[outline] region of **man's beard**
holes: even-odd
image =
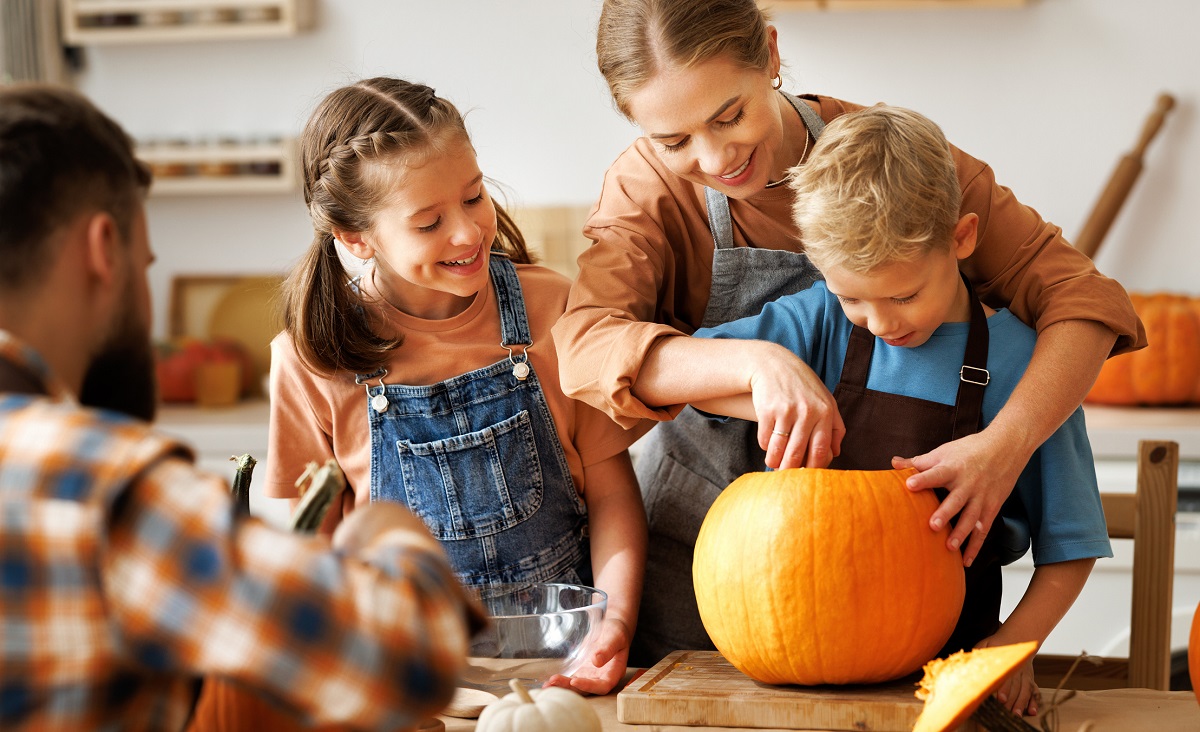
[[[156,415],[157,397],[154,355],[147,325],[140,320],[134,310],[132,292],[126,297],[126,304],[112,332],[90,364],[84,378],[79,401],[82,405],[116,411],[150,423]]]

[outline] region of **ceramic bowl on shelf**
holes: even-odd
[[[490,586],[477,594],[490,619],[490,625],[472,639],[463,680],[466,685],[494,692],[501,696],[510,691],[508,681],[515,678],[527,687],[538,687],[555,674],[570,675],[585,663],[599,634],[607,603],[607,595],[602,591],[588,586],[558,583],[522,583]]]

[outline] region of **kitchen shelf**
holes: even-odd
[[[270,142],[225,143],[210,145],[143,143],[137,149],[137,156],[149,165],[154,173],[151,196],[178,195],[288,193],[298,189],[295,140],[289,137]]]
[[[1030,0],[759,0],[759,6],[766,9],[820,11],[905,10],[963,8],[1021,7],[1028,4]]]
[[[60,0],[64,41],[70,45],[122,44],[235,39],[254,39],[293,36],[314,26],[315,0],[136,0]]]

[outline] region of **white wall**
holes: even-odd
[[[1170,91],[1179,102],[1147,155],[1145,171],[1097,257],[1099,267],[1134,290],[1164,289],[1200,294],[1200,265],[1191,214],[1200,200],[1200,159],[1196,107],[1200,92],[1200,47],[1193,39],[1200,22],[1200,5],[1184,0],[1032,0],[1027,8],[848,12],[776,11],[788,89],[834,95],[861,103],[885,102],[914,108],[938,120],[954,143],[993,165],[1000,181],[1072,236],[1079,229],[1119,156],[1132,147],[1159,91]],[[606,166],[637,132],[613,110],[594,63],[594,31],[600,0],[436,0],[320,0],[318,29],[293,39],[89,47],[79,86],[138,137],[296,134],[323,93],[363,76],[387,74],[425,81],[466,112],[485,173],[505,184],[518,204],[590,204]],[[151,236],[160,257],[153,274],[159,333],[163,330],[170,277],[182,273],[283,272],[307,245],[311,234],[299,194],[246,197],[155,198],[149,206]]]

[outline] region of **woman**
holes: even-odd
[[[808,287],[818,275],[803,255],[800,234],[792,222],[787,170],[802,163],[825,122],[862,106],[830,98],[782,93],[777,32],[753,0],[604,0],[597,38],[598,63],[619,110],[644,132],[608,170],[599,202],[584,231],[594,242],[579,258],[580,271],[563,317],[554,328],[566,392],[601,408],[626,427],[647,419],[662,421],[648,439],[637,466],[650,524],[650,544],[639,627],[630,664],[651,665],[673,649],[711,647],[695,609],[690,566],[695,537],[708,506],[725,485],[742,473],[770,467],[825,466],[838,451],[843,428],[832,397],[803,362],[780,353],[752,389],[758,423],[717,424],[680,405],[646,403],[638,397],[638,384],[660,379],[703,379],[721,363],[690,363],[676,356],[679,339],[697,329],[756,313],[772,298]],[[901,456],[893,464],[921,469],[908,483],[912,490],[946,487],[950,493],[930,521],[934,529],[959,516],[949,542],[969,564],[1031,453],[1078,407],[1107,356],[1145,346],[1144,332],[1125,291],[1064,240],[1060,231],[997,184],[989,166],[956,149],[954,155],[963,194],[962,212],[980,216],[977,250],[961,267],[986,303],[1009,308],[1039,332],[1033,361],[1007,405],[987,428],[921,456]]]

